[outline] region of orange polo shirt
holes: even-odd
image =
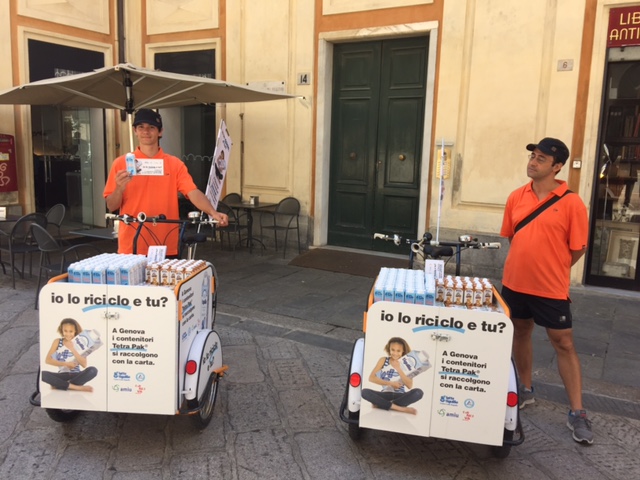
[[[503,237],[512,238],[504,268],[502,283],[510,289],[517,292],[555,299],[567,299],[569,294],[571,259],[571,250],[581,250],[586,247],[588,239],[588,217],[586,207],[578,194],[569,194],[544,211],[514,235],[514,227],[553,195],[560,196],[568,189],[566,182],[556,179],[558,185],[543,202],[539,200],[532,188],[532,182],[512,192],[507,201],[500,233]]]
[[[176,157],[165,153],[161,148],[154,159],[163,159],[164,175],[158,176],[137,175],[132,177],[123,194],[122,203],[119,210],[120,214],[125,214],[135,217],[142,211],[149,217],[153,217],[163,214],[169,219],[179,219],[178,191],[186,196],[197,187],[183,162]],[[179,224],[156,224],[155,226],[149,221],[142,230],[137,243],[137,253],[147,255],[149,245],[167,245],[167,255],[177,255]],[[133,223],[125,226],[121,221],[118,236],[118,253],[133,253],[133,241],[138,223]],[[116,188],[115,177],[117,172],[126,168],[125,155],[119,157],[114,161],[109,174],[103,194],[106,199]],[[149,158],[138,147],[135,152],[136,159],[142,162]]]

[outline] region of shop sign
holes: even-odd
[[[10,135],[0,134],[0,192],[11,192],[18,191],[18,187],[16,163],[14,137]]]
[[[635,6],[610,9],[607,45],[608,48],[615,47],[619,47],[635,45],[640,45],[640,5]]]

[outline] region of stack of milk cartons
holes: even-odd
[[[374,285],[374,302],[381,301],[387,301],[404,303],[434,305],[435,297],[435,285],[433,275],[426,275],[423,270],[402,269],[382,267]]]
[[[150,285],[175,287],[179,283],[206,267],[206,262],[202,260],[165,259],[157,262],[151,262],[146,265],[145,273],[146,283]]]
[[[121,254],[102,254],[97,256],[82,260],[71,264],[68,269],[68,281],[72,283],[102,284],[123,285],[136,285],[143,284],[145,280],[145,269],[147,261],[145,255]]]

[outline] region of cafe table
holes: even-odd
[[[116,240],[117,237],[112,227],[106,228],[97,228],[74,230],[69,232],[70,234],[92,238],[104,240]]]
[[[246,241],[250,254],[255,243],[259,243],[264,248],[266,247],[261,240],[253,238],[253,212],[256,211],[273,209],[278,203],[267,203],[261,202],[257,203],[243,202],[230,202],[224,202],[229,208],[240,210],[240,209],[244,210],[247,216],[247,237]]]
[[[4,216],[0,217],[0,222],[5,223],[15,222],[21,218],[21,216],[19,215],[12,215],[11,214]]]

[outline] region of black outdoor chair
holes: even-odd
[[[232,248],[235,256],[235,251],[236,247],[242,240],[242,232],[247,230],[247,225],[241,222],[240,218],[235,210],[223,202],[218,202],[217,211],[225,214],[228,216],[229,222],[227,226],[223,227],[216,225],[216,229],[220,234],[221,248],[224,248],[224,236],[226,233],[228,242],[231,244],[231,233],[235,234],[237,237],[236,243],[234,243]]]
[[[59,244],[57,240],[43,226],[36,224],[31,224],[31,234],[37,245],[37,247],[40,252],[40,259],[38,277],[38,282],[36,291],[35,308],[38,309],[38,298],[42,283],[42,276],[44,271],[47,278],[65,273],[71,263],[102,253],[98,247],[90,243],[84,243],[75,245],[65,248]]]
[[[233,192],[225,195],[220,201],[228,205],[231,203],[235,203],[239,204],[242,203],[242,196],[238,193]],[[235,211],[237,216],[240,223],[246,226],[247,220],[247,214],[238,208],[233,208]]]
[[[21,278],[24,278],[25,258],[29,254],[29,274],[32,275],[32,254],[39,251],[38,247],[35,241],[32,237],[30,228],[32,224],[36,224],[46,228],[47,222],[46,216],[41,213],[31,213],[20,217],[12,226],[11,231],[0,230],[0,263],[2,264],[3,271],[6,275],[5,263],[1,257],[3,252],[9,253],[9,260],[12,276],[12,285],[15,290],[15,272],[18,271]],[[22,267],[19,271],[15,264],[17,254],[22,256]]]
[[[62,238],[61,231],[61,227],[65,217],[66,212],[66,208],[64,204],[60,203],[53,206],[46,212],[47,224],[47,229],[55,231],[56,237],[61,243],[65,243]]]
[[[283,258],[286,254],[286,250],[289,230],[297,230],[298,253],[301,253],[300,233],[299,222],[300,203],[295,197],[287,197],[279,202],[273,210],[269,210],[261,211],[260,222],[260,233],[262,237],[263,230],[272,230],[274,234],[275,248],[278,252],[278,232],[285,231],[284,237]]]
[[[242,199],[241,195],[237,193],[229,193],[222,198],[221,201],[227,203],[241,203]]]

